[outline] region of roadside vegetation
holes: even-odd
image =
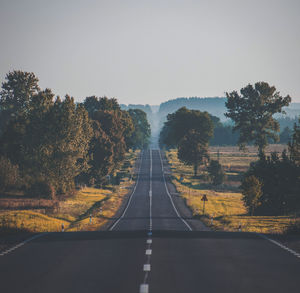
[[[275,87],[265,82],[258,82],[253,85],[248,85],[237,92],[226,93],[227,99],[225,116],[232,119],[234,123],[233,130],[238,133],[238,141],[239,151],[223,153],[218,146],[216,152],[209,151],[209,140],[218,121],[215,117],[204,112],[182,108],[173,113],[169,114],[160,134],[160,146],[169,150],[167,156],[172,168],[174,182],[178,190],[191,208],[195,217],[202,216],[203,221],[217,229],[229,230],[234,229],[261,232],[275,232],[291,231],[291,227],[298,227],[298,216],[300,209],[300,126],[295,124],[288,144],[281,148],[280,152],[268,149],[269,143],[279,141],[279,123],[272,116],[277,113],[284,113],[283,108],[289,105],[292,99],[288,96],[282,97]],[[249,152],[249,144],[255,149],[255,153]],[[206,206],[204,211],[204,202]]]
[[[14,209],[13,216],[11,210],[1,214],[0,225],[6,229],[25,229],[35,232],[38,226],[42,231],[49,230],[57,230],[56,219],[60,219],[65,221],[64,225],[66,229],[86,229],[86,219],[103,202],[111,202],[101,220],[93,220],[94,229],[104,222],[105,213],[112,215],[121,202],[112,196],[117,193],[121,195],[127,193],[120,188],[129,188],[124,182],[133,176],[127,174],[132,168],[137,155],[136,150],[148,147],[151,132],[146,113],[138,109],[122,110],[117,100],[113,98],[90,96],[85,98],[82,103],[75,103],[74,99],[67,94],[64,99],[54,95],[50,89],[41,89],[38,84],[39,80],[34,73],[19,71],[12,71],[7,74],[3,83],[0,93],[0,207],[1,211]],[[53,227],[50,222],[53,217]],[[27,210],[24,214],[21,210]]]
[[[249,167],[250,163],[258,159],[257,155],[251,152],[247,154],[241,152],[239,157],[236,152],[239,149],[231,147],[219,147],[216,153],[214,148],[210,148],[211,156],[217,158],[219,153],[220,161],[225,162],[231,161],[231,157],[236,163],[225,167],[225,173],[227,177],[223,184],[216,187],[210,182],[207,171],[204,166],[200,170],[200,175],[195,178],[193,172],[193,168],[182,163],[177,157],[176,150],[170,150],[165,153],[171,168],[172,175],[172,181],[180,195],[185,199],[187,205],[191,210],[195,218],[200,218],[208,226],[215,230],[234,231],[238,231],[240,225],[242,231],[256,232],[261,233],[284,233],[290,226],[298,223],[298,215],[293,215],[271,216],[250,216],[243,201],[243,196],[239,188],[242,174]],[[208,200],[205,204],[205,212],[203,216],[203,201],[200,201],[205,193]],[[281,149],[285,145],[276,145],[274,149]],[[267,152],[272,151],[272,147],[268,147]],[[254,151],[253,147],[250,151]]]
[[[130,190],[134,182],[134,167],[139,151],[132,151],[126,154],[126,159],[122,169],[124,176],[119,185],[107,185],[103,188],[87,187],[83,187],[75,192],[74,196],[68,196],[55,201],[47,199],[41,199],[29,197],[21,194],[17,195],[12,194],[2,195],[0,198],[0,230],[4,232],[16,232],[20,231],[33,232],[55,232],[62,231],[62,224],[65,231],[88,231],[99,230],[109,219],[113,218],[115,214],[122,204],[124,197]]]

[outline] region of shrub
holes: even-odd
[[[17,165],[13,165],[8,158],[4,157],[0,157],[0,191],[4,191],[8,188],[14,185],[15,185],[18,180],[19,174],[19,169]]]
[[[218,161],[214,160],[211,160],[209,165],[208,168],[209,175],[212,181],[213,185],[219,185],[223,183],[226,178],[226,176],[223,169],[221,165]]]
[[[248,176],[243,179],[241,187],[243,196],[243,200],[251,215],[252,216],[256,208],[261,204],[262,188],[262,184],[259,180],[259,179],[252,175]]]
[[[55,190],[53,186],[49,183],[43,180],[39,180],[35,182],[28,188],[26,192],[28,196],[37,197],[41,197],[46,198],[55,199]]]

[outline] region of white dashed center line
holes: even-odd
[[[150,264],[144,264],[143,269],[143,270],[147,272],[151,270],[151,268]]]

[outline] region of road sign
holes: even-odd
[[[205,202],[208,201],[206,194],[204,194],[201,199],[202,202],[203,200],[203,216],[205,212]]]
[[[201,199],[201,201],[208,201],[206,194],[204,194]]]

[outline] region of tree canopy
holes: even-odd
[[[124,160],[126,152],[131,148],[140,148],[147,144],[150,134],[150,130],[146,114],[140,110],[133,110],[129,112],[121,109],[116,99],[110,99],[106,97],[99,98],[95,96],[87,97],[83,103],[75,103],[74,99],[67,94],[64,99],[54,95],[50,89],[41,90],[38,84],[38,79],[33,73],[14,71],[7,74],[0,93],[0,115],[1,119],[0,146],[0,154],[1,162],[5,162],[6,174],[0,173],[0,183],[2,190],[11,185],[17,177],[23,190],[33,195],[41,193],[52,198],[57,194],[65,194],[73,190],[76,184],[90,184],[103,182],[105,175],[113,173]]]
[[[240,95],[236,90],[230,93],[226,93],[227,99],[226,106],[228,111],[225,116],[232,119],[235,124],[234,130],[239,130],[240,133],[238,143],[241,148],[245,148],[246,144],[252,142],[259,148],[259,153],[264,153],[264,149],[268,144],[268,139],[278,140],[279,124],[273,117],[274,114],[282,112],[282,108],[289,105],[291,101],[290,96],[282,97],[279,92],[277,92],[275,87],[265,82],[257,82],[254,86],[250,84],[240,90]]]
[[[207,112],[202,112],[198,110],[190,110],[184,107],[182,107],[174,113],[169,114],[160,135],[159,141],[161,146],[174,147],[178,147],[178,158],[186,164],[194,166],[194,174],[197,175],[198,166],[206,158],[208,158],[208,147],[209,141],[213,134],[213,122],[210,116]]]

